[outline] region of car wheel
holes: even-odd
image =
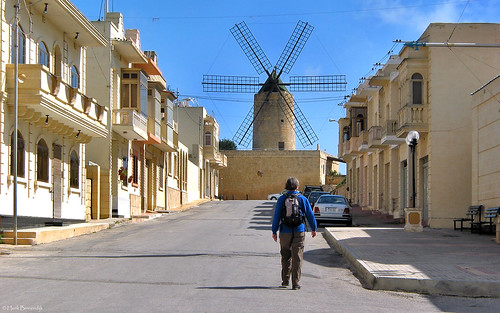
[[[350,222],[349,220],[346,224],[346,226],[352,226],[352,219]]]
[[[277,198],[275,197],[271,197],[271,200],[277,200]]]

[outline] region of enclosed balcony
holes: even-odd
[[[97,103],[95,99],[88,97],[77,88],[72,87],[50,72],[48,68],[39,64],[19,64],[18,71],[18,100],[19,118],[47,128],[51,131],[67,136],[74,134],[78,142],[88,142],[93,138],[102,138],[108,134],[107,122],[109,113],[107,108]],[[10,106],[14,105],[14,99],[13,94],[15,85],[13,64],[6,64],[7,80],[8,102]]]
[[[155,146],[159,149],[166,152],[173,152],[177,151],[178,147],[178,135],[176,130],[169,125],[165,124],[167,123],[162,122],[161,125],[161,135],[160,137],[161,141],[160,143],[156,143]]]
[[[134,109],[118,109],[113,111],[113,130],[119,134],[123,137],[129,140],[137,140],[142,141],[148,139],[147,124],[147,118],[140,113]]]

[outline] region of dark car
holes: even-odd
[[[308,198],[310,193],[313,191],[323,191],[323,188],[320,186],[318,186],[306,185],[302,194],[307,198]]]
[[[314,191],[310,192],[308,199],[311,205],[311,207],[313,207],[318,198],[323,195],[327,195],[331,193],[323,191],[322,191]]]
[[[352,214],[351,207],[349,203],[345,197],[337,195],[321,195],[317,200],[313,208],[313,211],[318,225],[325,222],[332,223],[342,223],[347,225],[345,226],[352,226]]]

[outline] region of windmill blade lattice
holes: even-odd
[[[241,22],[230,29],[231,32],[243,51],[254,67],[258,74],[265,72],[269,75],[272,69],[272,65],[251,32],[248,28],[245,22]]]
[[[241,93],[255,93],[259,90],[260,86],[258,77],[240,76],[234,76],[212,75],[203,75],[203,81],[202,83],[204,92],[218,92]]]
[[[345,91],[347,83],[345,75],[327,75],[323,76],[290,76],[289,90],[293,92],[326,92]]]
[[[299,55],[312,32],[314,28],[309,23],[305,22],[299,20],[289,40],[276,64],[276,68],[278,72],[278,77],[281,77],[282,72],[289,73]]]
[[[293,99],[293,104],[288,100],[280,89],[278,89],[281,96],[284,100],[284,103],[280,101],[279,102],[280,107],[285,115],[291,126],[295,128],[295,133],[297,137],[301,143],[303,147],[309,146],[318,141],[319,139],[309,123],[302,112],[297,103]]]
[[[240,146],[248,147],[252,138],[253,137],[249,135],[252,131],[252,127],[254,119],[253,109],[253,105],[250,110],[236,132],[232,139],[237,145],[242,145]]]

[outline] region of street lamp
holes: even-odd
[[[410,131],[407,136],[406,138],[406,142],[410,149],[412,161],[412,186],[411,207],[415,209],[416,202],[415,200],[416,196],[415,179],[416,181],[415,168],[415,153],[419,138],[419,133],[416,131]]]

